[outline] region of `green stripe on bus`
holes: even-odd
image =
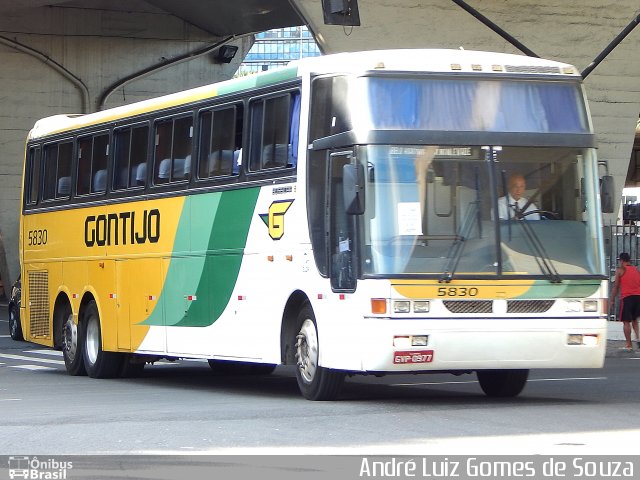
[[[232,82],[220,84],[218,87],[217,94],[220,95],[232,93],[253,88],[267,86],[296,78],[297,74],[297,67],[293,66],[275,70],[257,75],[251,75]]]
[[[174,255],[170,263],[158,304],[163,306],[164,312],[155,310],[142,324],[193,327],[211,326],[220,316],[229,302],[238,277],[249,230],[260,188],[244,189],[187,197],[176,235]],[[206,245],[191,244],[199,238],[208,238]],[[189,299],[193,295],[195,300]]]
[[[561,285],[555,284],[551,284],[546,280],[536,280],[534,284],[523,294],[516,298],[527,299],[554,298],[586,298],[594,294],[600,286],[599,280],[564,280]]]

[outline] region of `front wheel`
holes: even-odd
[[[87,306],[84,311],[82,324],[85,330],[84,339],[85,341],[83,350],[85,367],[88,375],[93,378],[112,378],[119,374],[122,364],[122,355],[115,352],[106,352],[102,349],[100,320],[96,303],[92,300]]]
[[[12,304],[9,309],[9,327],[10,335],[13,340],[20,341],[24,340],[23,333],[21,325],[19,316],[19,312],[17,306]]]
[[[490,397],[497,397],[501,398],[514,397],[520,394],[524,388],[529,375],[529,369],[523,369],[521,370],[481,370],[477,371],[477,378],[484,393]]]
[[[297,363],[296,376],[299,388],[303,396],[310,400],[332,400],[336,398],[344,381],[345,372],[326,368],[319,365],[319,356],[320,348],[315,319],[311,306],[306,302],[298,316],[298,332],[296,338],[296,359]]]

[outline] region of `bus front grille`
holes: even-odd
[[[46,338],[50,338],[49,313],[48,286],[48,271],[32,271],[28,272],[29,292],[28,304],[30,313],[29,317],[30,323],[30,333],[31,337]]]
[[[554,302],[553,300],[509,300],[507,303],[507,313],[542,313],[546,312],[553,306]]]
[[[446,308],[452,313],[463,314],[486,313],[492,313],[492,300],[446,300],[442,302]]]
[[[482,314],[494,312],[492,300],[446,300],[442,303],[451,313],[462,314]],[[515,314],[522,313],[543,313],[548,311],[554,304],[554,300],[507,300],[507,313]]]

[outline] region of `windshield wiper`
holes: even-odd
[[[447,254],[447,263],[442,275],[439,280],[440,283],[448,283],[452,280],[464,250],[466,240],[468,239],[473,227],[474,221],[478,217],[479,209],[479,200],[469,203],[470,207],[467,211],[464,218],[460,234],[456,235],[455,239],[450,248]]]
[[[550,257],[547,253],[542,243],[529,223],[530,222],[524,219],[516,223],[521,225],[530,246],[534,254],[534,257],[542,273],[553,283],[561,283],[562,280]]]

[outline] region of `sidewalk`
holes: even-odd
[[[633,352],[624,351],[625,343],[622,322],[610,321],[606,323],[608,327],[606,357],[625,358],[640,358],[640,349],[638,346],[638,342],[634,337],[633,332],[632,335]]]

